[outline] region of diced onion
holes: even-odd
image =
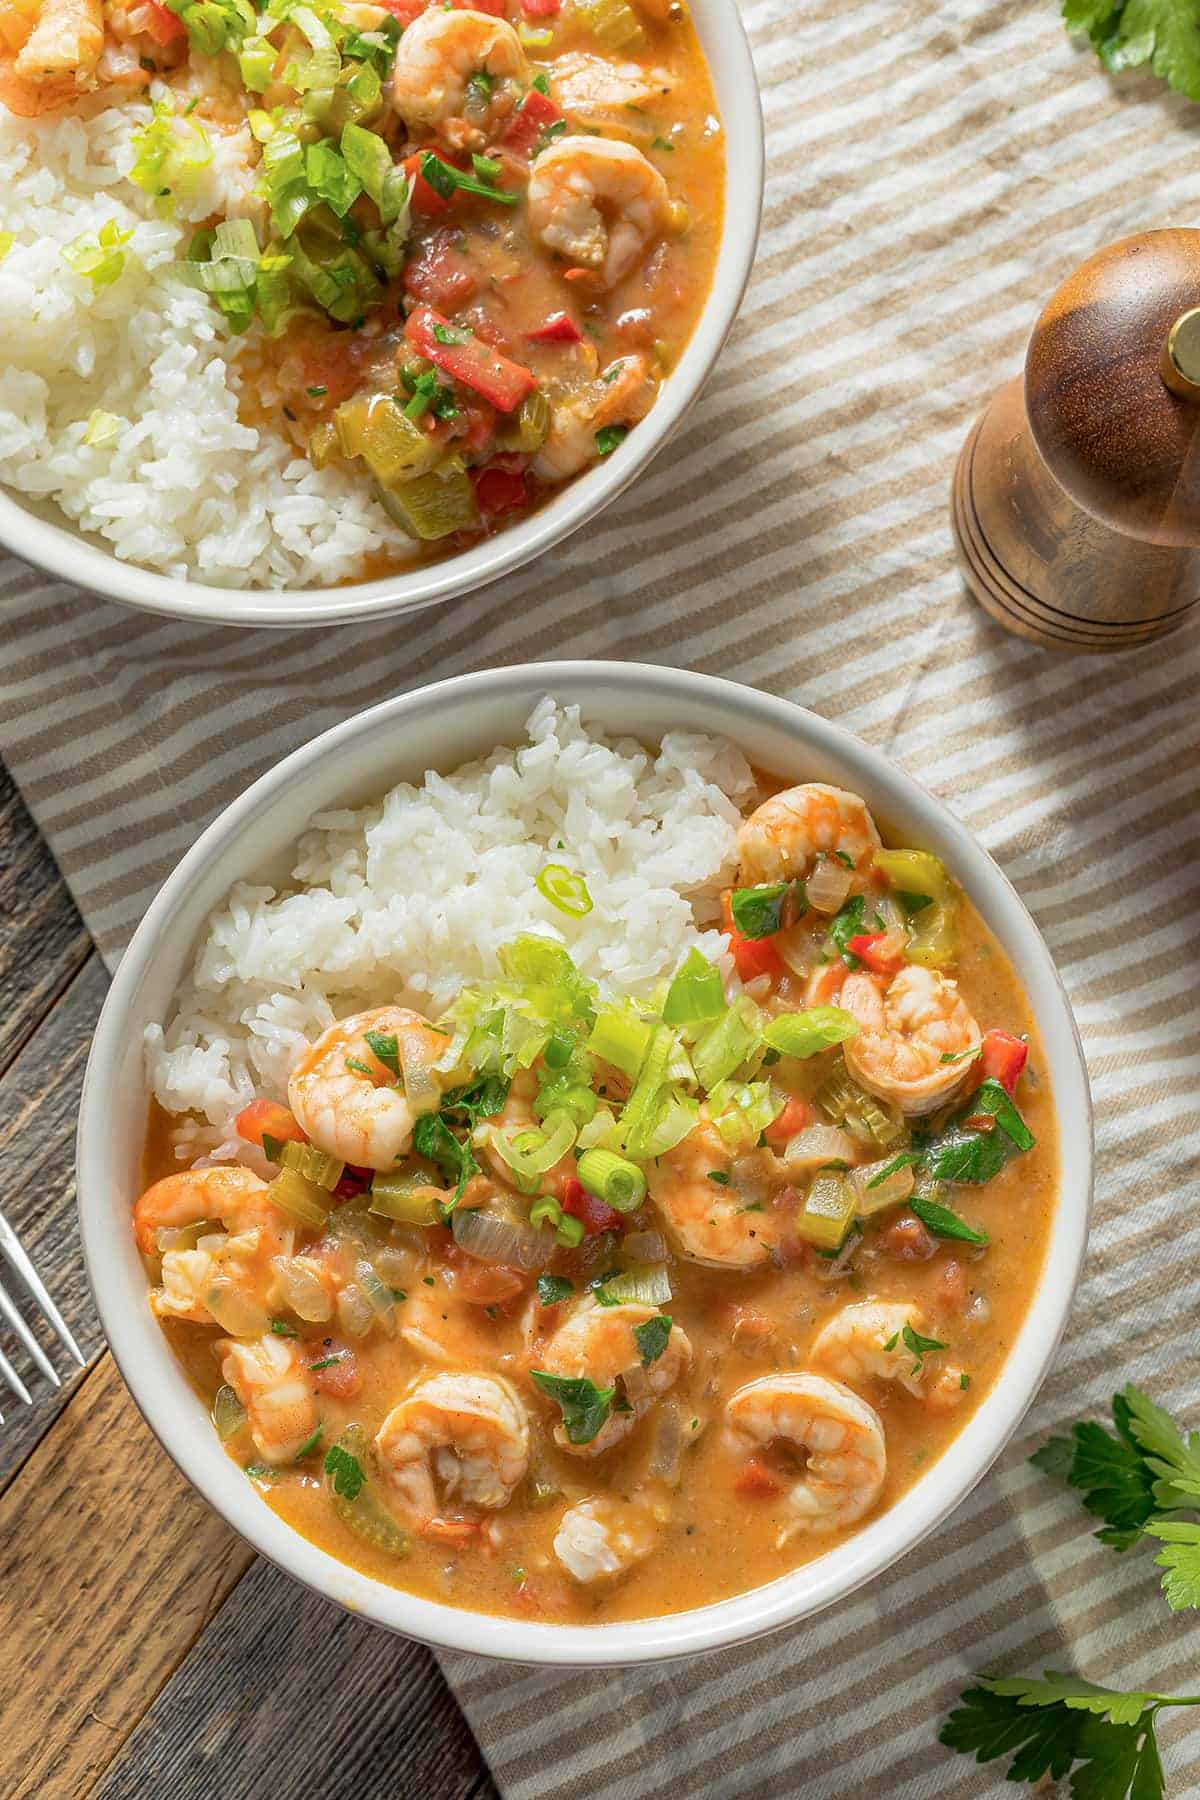
[[[806,881],[805,888],[809,904],[814,910],[826,914],[832,914],[837,912],[849,894],[854,873],[834,856],[820,856]]]
[[[682,1427],[678,1409],[671,1401],[665,1401],[657,1409],[653,1442],[647,1469],[651,1478],[664,1480],[675,1485],[680,1477],[680,1461],[682,1446]]]
[[[628,1234],[622,1242],[622,1250],[631,1262],[646,1263],[665,1262],[668,1252],[666,1241],[659,1231],[639,1231]]]
[[[555,1253],[555,1240],[551,1234],[501,1218],[485,1210],[467,1210],[459,1208],[452,1217],[452,1228],[455,1241],[464,1251],[482,1261],[500,1263],[530,1272],[545,1269]]]
[[[395,1315],[395,1299],[389,1286],[382,1281],[372,1264],[365,1258],[359,1258],[355,1270],[357,1282],[376,1319],[387,1327],[394,1325]]]
[[[204,1295],[204,1303],[211,1316],[224,1331],[234,1338],[250,1338],[260,1336],[266,1331],[268,1323],[266,1311],[259,1302],[247,1296],[230,1283],[220,1280]]]
[[[225,1384],[217,1390],[212,1407],[212,1418],[219,1439],[224,1443],[234,1436],[246,1424],[247,1412],[232,1386]]]
[[[911,1164],[905,1164],[879,1179],[895,1159],[885,1159],[853,1168],[850,1178],[856,1190],[859,1214],[868,1215],[904,1201],[912,1193],[915,1177]]]
[[[273,1259],[272,1267],[277,1277],[280,1292],[286,1305],[306,1322],[319,1323],[326,1321],[332,1316],[333,1304],[329,1292],[310,1263],[305,1258],[280,1256]]]
[[[666,1266],[660,1265],[638,1268],[631,1267],[614,1275],[595,1291],[600,1305],[637,1304],[659,1307],[672,1299],[672,1289]]]
[[[815,1167],[834,1162],[854,1163],[859,1153],[857,1144],[848,1134],[830,1125],[814,1124],[805,1127],[790,1140],[785,1147],[782,1160],[789,1169]]]
[[[365,1338],[376,1324],[376,1313],[369,1300],[357,1282],[351,1281],[340,1290],[337,1299],[337,1313],[340,1326],[346,1335],[357,1340]]]
[[[409,1025],[398,1025],[396,1032],[405,1096],[412,1111],[419,1114],[437,1111],[440,1104],[440,1089],[434,1073],[436,1055],[430,1050],[428,1028]]]

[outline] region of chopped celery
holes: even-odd
[[[290,1217],[306,1227],[318,1230],[325,1225],[328,1214],[328,1193],[297,1170],[284,1168],[268,1188],[268,1197],[273,1204]]]
[[[741,996],[693,1045],[692,1058],[698,1082],[707,1092],[733,1074],[758,1046],[760,1041],[758,1010],[746,996]]]
[[[958,954],[958,891],[940,859],[925,851],[906,849],[878,850],[874,860],[899,895],[909,902],[929,902],[914,911],[911,937],[905,953],[907,960],[927,967],[940,968],[953,961]]]
[[[675,1036],[668,1026],[660,1026],[654,1030],[638,1076],[621,1115],[622,1134],[627,1154],[637,1157],[646,1155],[648,1142],[658,1121],[667,1079],[667,1072],[674,1048]]]
[[[577,10],[599,43],[607,49],[614,50],[639,47],[645,42],[645,33],[627,0],[581,0]]]
[[[394,486],[379,483],[378,495],[390,518],[417,539],[428,541],[440,539],[458,531],[476,528],[480,521],[473,487],[462,460],[456,456],[447,456],[428,473]]]
[[[345,1163],[310,1144],[290,1141],[283,1145],[279,1160],[283,1168],[295,1171],[323,1190],[332,1191],[342,1179]]]
[[[505,451],[531,454],[539,449],[548,435],[551,417],[550,403],[541,389],[536,389],[521,402],[516,411],[498,420],[495,437],[496,448]]]
[[[418,425],[408,419],[391,394],[357,394],[337,407],[334,420],[343,454],[348,457],[361,456],[379,482],[396,483],[424,474],[437,463],[442,453],[438,444]]]
[[[632,1212],[639,1206],[645,1195],[646,1185],[644,1176],[636,1164],[617,1154],[601,1149],[588,1149],[581,1157],[577,1166],[577,1177],[585,1189],[619,1212]]]
[[[867,1216],[903,1202],[912,1194],[915,1183],[911,1152],[854,1167],[849,1176],[857,1192],[857,1209],[860,1216]]]
[[[444,1197],[425,1177],[409,1174],[377,1174],[372,1181],[370,1212],[397,1222],[417,1226],[437,1225],[441,1218],[441,1201]]]
[[[587,1046],[594,1056],[611,1065],[632,1080],[636,1078],[650,1045],[653,1034],[652,1027],[627,1008],[610,1007],[598,1012]]]
[[[806,1058],[858,1036],[860,1026],[850,1013],[836,1006],[820,1006],[798,1013],[776,1015],[763,1029],[762,1036],[767,1045],[785,1055],[797,1058]]]
[[[692,1024],[717,1018],[725,1011],[723,986],[719,972],[694,946],[670,983],[662,1009],[663,1021],[670,1025]]]
[[[673,1092],[668,1097],[648,1140],[644,1154],[647,1160],[663,1156],[689,1135],[698,1122],[699,1114],[698,1101]]]
[[[811,1186],[803,1208],[796,1217],[795,1228],[799,1235],[822,1250],[835,1251],[841,1248],[855,1216],[857,1199],[854,1187],[840,1175],[827,1173],[818,1176]]]
[[[893,889],[921,898],[935,900],[949,897],[953,891],[953,885],[942,861],[929,852],[907,849],[881,849],[875,853],[874,864],[885,876]]]
[[[218,1436],[222,1443],[226,1442],[242,1429],[247,1420],[247,1411],[232,1386],[225,1384],[217,1390],[212,1407],[212,1419]]]
[[[836,1124],[841,1125],[855,1137],[884,1151],[894,1151],[907,1143],[908,1135],[901,1115],[886,1108],[874,1097],[858,1086],[843,1067],[834,1071],[820,1087],[814,1097],[815,1102]]]
[[[556,1110],[568,1113],[578,1127],[584,1126],[595,1116],[597,1105],[596,1095],[584,1081],[572,1079],[569,1073],[564,1072],[541,1084],[533,1104],[535,1115],[543,1119]]]

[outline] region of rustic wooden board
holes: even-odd
[[[496,1791],[463,1717],[428,1650],[379,1633],[314,1598],[254,1555],[187,1486],[150,1435],[106,1354],[84,1277],[74,1213],[73,1138],[83,1064],[108,980],[59,874],[0,766],[0,1201],[91,1362],[55,1393],[5,1332],[2,1342],[35,1394],[33,1409],[0,1399],[0,1595],[18,1600],[20,1629],[0,1634],[0,1791],[6,1800],[82,1800],[82,1796],[153,1795],[155,1800],[229,1800],[312,1788],[326,1800],[362,1800],[377,1793],[424,1800],[490,1800]],[[64,1378],[73,1365],[40,1325],[39,1335]]]

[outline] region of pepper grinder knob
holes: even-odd
[[[960,559],[972,593],[1001,623],[1033,640],[1062,649],[1110,649],[1140,643],[1179,625],[1200,598],[1200,230],[1173,229],[1147,233],[1112,244],[1081,265],[1050,298],[1032,333],[1023,376],[998,389],[963,447],[955,477],[952,516]]]

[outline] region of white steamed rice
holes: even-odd
[[[240,424],[237,405],[245,376],[236,358],[245,341],[231,338],[216,307],[172,273],[198,221],[217,211],[232,216],[253,212],[247,131],[211,134],[214,157],[199,189],[170,222],[154,216],[150,199],[123,175],[134,159],[129,137],[152,116],[146,102],[127,102],[93,116],[18,120],[0,106],[0,228],[16,240],[0,265],[0,481],[24,495],[52,501],[80,527],[105,539],[119,557],[166,572],[228,586],[326,585],[358,575],[365,555],[410,542],[400,536],[362,483],[335,466],[316,472],[281,433]],[[99,290],[62,260],[63,247],[112,220],[132,232],[120,278]],[[122,422],[114,442],[89,446],[83,441],[94,412],[110,413]]]
[[[527,720],[528,744],[498,751],[445,777],[429,772],[420,786],[402,783],[372,807],[318,815],[298,845],[290,890],[240,883],[213,915],[167,1025],[147,1032],[148,1072],[155,1096],[168,1112],[202,1114],[209,1128],[184,1127],[177,1142],[180,1156],[245,1153],[231,1120],[256,1093],[284,1100],[288,1073],[301,1048],[336,1018],[367,1006],[396,1001],[436,1017],[465,984],[496,975],[496,948],[524,930],[564,941],[578,966],[609,995],[643,992],[673,971],[693,944],[731,976],[725,938],[714,925],[719,892],[733,877],[739,812],[755,791],[745,757],[726,741],[686,732],[668,733],[655,757],[631,739],[610,740],[585,728],[576,709],[545,698]],[[594,906],[585,919],[569,919],[540,896],[534,879],[545,862],[562,862],[585,876]]]

